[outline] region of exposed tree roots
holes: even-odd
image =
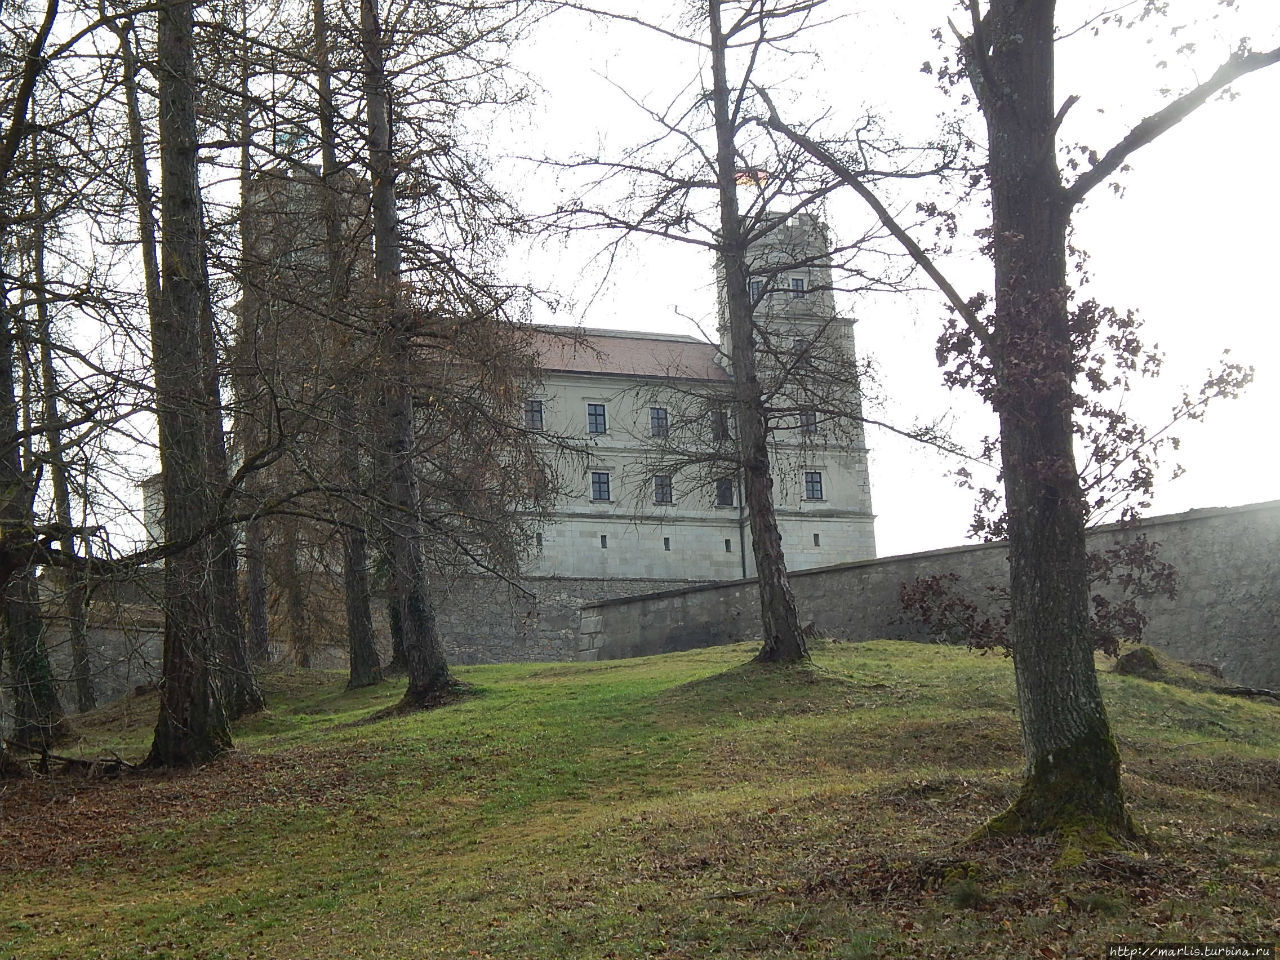
[[[113,779],[138,770],[138,766],[126,761],[116,752],[90,759],[53,754],[46,750],[32,751],[34,755],[21,758],[6,746],[0,748],[0,779],[30,779],[34,777],[72,778],[92,780]]]
[[[459,702],[476,694],[476,687],[451,679],[446,685],[419,694],[411,695],[407,692],[400,701],[369,716],[358,722],[362,725],[446,706]]]

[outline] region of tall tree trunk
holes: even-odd
[[[254,664],[266,664],[270,658],[265,519],[255,513],[245,526],[245,556],[246,588],[245,592],[246,646],[249,659]],[[247,18],[248,2],[240,3],[241,59],[239,120],[240,150],[240,232],[243,270],[247,270],[251,254],[248,248],[247,220],[250,203],[252,168],[251,162],[250,73],[250,41]],[[240,445],[246,455],[257,450],[261,442],[261,435],[254,412],[242,410],[243,415],[238,426]],[[253,503],[258,504],[262,486],[259,475],[255,474],[245,480],[245,492]],[[242,297],[241,322],[247,323],[250,312],[245,302],[248,294]]]
[[[409,680],[402,707],[427,705],[452,684],[428,590],[422,546],[422,522],[413,460],[415,429],[411,373],[413,366],[412,319],[399,300],[401,261],[391,137],[390,82],[385,69],[381,29],[376,0],[360,0],[361,51],[368,122],[368,139],[374,235],[374,273],[376,298],[387,319],[384,339],[387,362],[383,399],[386,428],[385,448],[389,467],[386,524],[392,595],[396,598]]]
[[[338,454],[341,481],[350,492],[340,509],[342,526],[344,592],[349,652],[349,690],[382,682],[382,672],[374,641],[367,559],[367,535],[363,516],[355,504],[355,492],[363,488],[360,445],[351,395],[358,385],[351,383],[346,396],[340,399],[336,415]],[[333,316],[348,296],[343,242],[346,207],[342,175],[336,156],[333,99],[325,0],[313,0],[313,22],[321,146],[328,289],[326,293],[330,329],[338,329]],[[351,370],[351,377],[359,377],[358,371]]]
[[[724,274],[726,305],[734,382],[738,449],[758,580],[764,644],[755,660],[763,662],[798,662],[808,657],[788,576],[773,501],[773,485],[768,447],[768,428],[756,363],[756,346],[746,258],[747,239],[737,201],[735,125],[731,112],[726,63],[726,42],[721,20],[721,0],[708,0],[712,64],[712,100],[717,142],[717,174],[721,222],[719,253]]]
[[[215,607],[220,597],[219,538],[209,537],[219,506],[209,448],[210,417],[220,405],[209,394],[208,352],[203,337],[208,285],[197,164],[196,78],[193,55],[193,5],[180,3],[160,7],[157,13],[157,51],[162,217],[161,272],[158,311],[152,315],[152,336],[167,542],[191,542],[191,546],[167,559],[165,570],[165,624],[161,706],[148,765],[179,766],[202,763],[231,746],[230,729],[217,673],[224,646],[219,635],[222,621]],[[140,208],[146,205],[147,193],[139,190]]]
[[[45,266],[46,231],[44,222],[45,212],[42,172],[37,166],[33,181],[33,200],[36,217],[33,270],[36,287],[35,295],[40,336],[40,361],[43,390],[43,412],[56,519],[65,531],[60,542],[61,550],[68,556],[75,555],[75,541],[68,468],[64,455],[58,398],[58,380],[52,353],[52,325],[48,306]],[[83,714],[95,708],[96,702],[87,639],[88,576],[80,570],[68,569],[66,573],[66,604],[69,643],[71,654],[71,676],[76,692],[77,710]]]
[[[1010,548],[1011,635],[1027,767],[1023,789],[1011,809],[992,823],[993,829],[1026,832],[1093,830],[1126,837],[1132,833],[1120,781],[1120,762],[1097,684],[1089,619],[1083,500],[1074,458],[1072,423],[1076,369],[1068,312],[1065,241],[1070,211],[1055,160],[1054,49],[1054,3],[996,0],[988,17],[989,40],[976,83],[988,127],[996,302],[993,339]]]

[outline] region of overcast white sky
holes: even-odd
[[[1161,485],[1151,514],[1280,498],[1280,463],[1271,429],[1280,405],[1280,337],[1275,284],[1280,198],[1272,169],[1280,152],[1280,66],[1236,83],[1237,100],[1211,103],[1134,158],[1121,197],[1099,188],[1076,217],[1076,241],[1092,255],[1093,296],[1120,308],[1136,307],[1147,321],[1147,337],[1166,351],[1165,376],[1130,399],[1152,421],[1228,347],[1234,358],[1255,365],[1258,379],[1243,399],[1219,404],[1203,423],[1182,428],[1184,477]],[[518,59],[543,87],[530,124],[517,131],[519,154],[552,156],[634,142],[646,135],[642,115],[611,85],[616,83],[638,96],[661,96],[686,81],[689,67],[674,48],[618,26],[608,29],[568,17],[550,20]],[[1161,86],[1178,91],[1207,76],[1240,36],[1250,36],[1258,48],[1280,44],[1274,0],[1241,0],[1238,17],[1200,24],[1180,34],[1177,42],[1196,41],[1196,53],[1175,59],[1165,37],[1149,44],[1147,28],[1075,36],[1060,43],[1059,97],[1081,95],[1062,132],[1102,150],[1162,103]],[[908,135],[931,129],[936,115],[950,107],[918,66],[941,56],[928,31],[953,12],[949,0],[916,0],[908,16],[886,5],[831,1],[830,10],[852,14],[821,33],[823,61],[788,64],[803,95],[795,107],[855,116],[864,103],[876,106]],[[591,326],[697,334],[694,321],[713,317],[712,261],[682,245],[655,240],[636,243],[594,298],[601,271],[589,258],[603,238],[522,258],[535,278],[571,298],[565,311],[538,319]],[[887,408],[905,420],[953,414],[958,437],[974,442],[994,427],[981,403],[943,389],[932,350],[944,311],[937,294],[850,303],[860,352],[879,365]],[[948,477],[956,463],[879,431],[871,433],[871,474],[881,556],[947,546],[965,540],[972,498]],[[509,159],[498,164],[521,179],[526,204],[535,208],[555,200],[550,176]],[[835,237],[851,236],[864,213],[853,201],[832,203],[829,214]],[[951,263],[963,289],[974,288],[989,269],[971,261]],[[1170,23],[1218,5],[1196,0],[1174,1]],[[1072,2],[1058,6],[1086,12],[1102,4]]]

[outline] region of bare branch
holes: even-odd
[[[1221,65],[1210,79],[1140,122],[1094,166],[1079,177],[1065,192],[1065,198],[1072,207],[1081,202],[1088,192],[1117,170],[1130,155],[1176,125],[1205,103],[1210,96],[1240,77],[1280,62],[1280,47],[1264,52],[1238,52]]]
[[[769,111],[769,119],[763,122],[770,128],[782,134],[825,166],[843,182],[850,186],[872,209],[885,227],[899,242],[913,259],[945,295],[948,301],[962,318],[977,341],[986,347],[991,334],[964,299],[924,251],[897,221],[875,194],[865,184],[861,175],[843,163],[821,144],[783,122],[766,90],[756,88]]]

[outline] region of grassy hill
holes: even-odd
[[[346,694],[341,675],[287,672],[265,678],[272,709],[236,730],[238,751],[194,773],[0,784],[0,958],[372,958],[905,957],[1099,957],[1108,941],[1280,941],[1280,709],[1129,677],[1103,676],[1136,817],[1151,837],[1145,848],[1085,855],[1040,839],[1003,844],[967,839],[1016,789],[1020,751],[1010,662],[953,648],[887,642],[818,645],[813,668],[764,670],[742,666],[753,650],[743,646],[600,664],[495,666],[459,669],[475,696],[434,712],[371,723],[357,722],[398,697],[398,686]],[[156,707],[154,696],[128,699],[82,723],[86,756],[108,745],[140,757],[146,748]]]

